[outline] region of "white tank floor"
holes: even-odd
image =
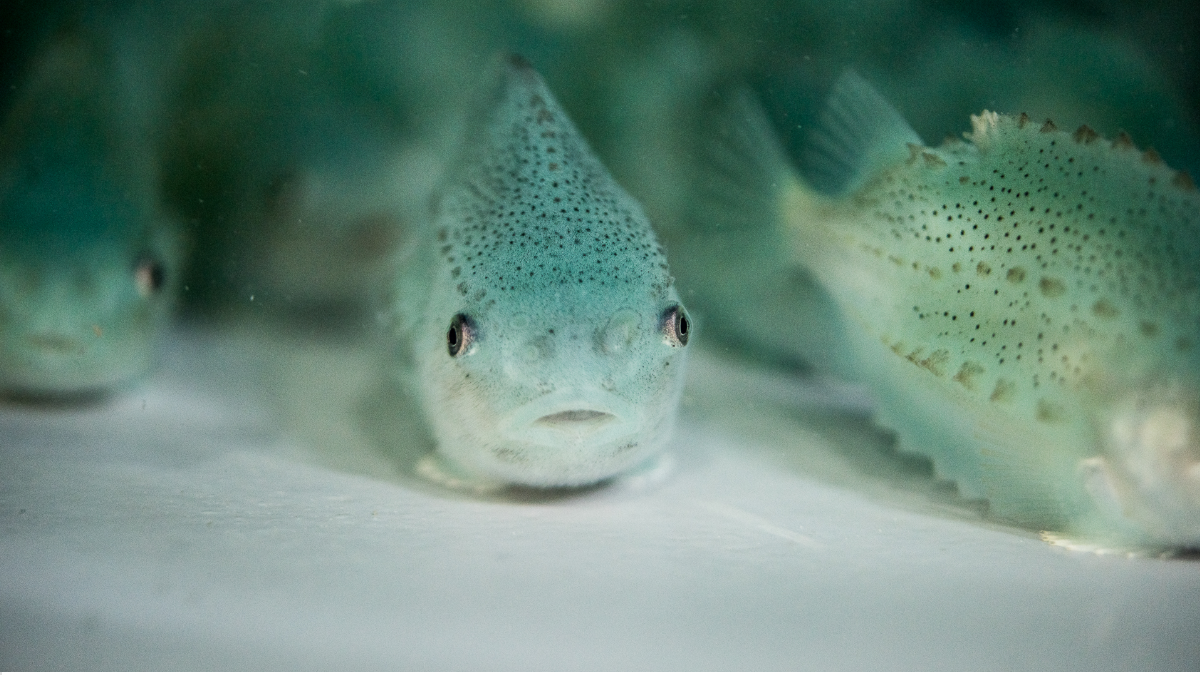
[[[416,451],[384,452],[376,440],[410,427],[380,420],[389,400],[368,386],[378,369],[365,350],[346,345],[281,343],[266,347],[251,339],[182,332],[174,341],[161,372],[138,390],[89,408],[0,407],[0,669],[14,669],[755,669],[1197,669],[1200,665],[1200,561],[1082,552],[1045,544],[1035,534],[988,525],[920,464],[890,455],[885,435],[864,424],[859,397],[696,357],[685,412],[671,449],[675,469],[659,482],[631,481],[573,495],[473,499],[424,485],[404,471]]]

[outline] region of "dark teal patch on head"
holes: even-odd
[[[443,228],[438,232],[439,252],[464,297],[480,291],[503,294],[566,286],[628,291],[638,288],[666,290],[670,283],[665,257],[641,208],[612,180],[537,75],[528,68],[512,67],[498,102],[481,124],[473,150],[475,159],[464,164],[464,178],[442,198]]]

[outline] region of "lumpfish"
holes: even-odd
[[[820,194],[802,180],[779,149],[760,110],[745,96],[736,97],[724,119],[735,127],[716,145],[741,177],[726,172],[725,180],[757,186],[742,212],[767,214],[787,244],[787,256],[815,276],[839,309],[854,376],[871,386],[878,400],[878,420],[898,433],[899,449],[931,457],[937,474],[955,481],[964,497],[988,500],[991,515],[1010,522],[1085,540],[1167,547],[1200,547],[1200,198],[1187,174],[1170,170],[1153,150],[1139,152],[1124,133],[1111,142],[1085,126],[1071,133],[1021,117],[985,112],[972,118],[972,132],[935,148],[925,147],[901,115],[852,72],[839,79],[809,151],[810,165],[843,186],[836,194]]]
[[[138,134],[126,126],[133,115],[119,93],[111,49],[98,36],[69,34],[55,39],[31,65],[0,130],[0,391],[15,396],[58,397],[101,393],[134,380],[150,370],[172,306],[182,251],[180,231],[158,211],[151,158]]]
[[[449,170],[412,248],[402,255],[393,312],[408,377],[436,439],[440,459],[450,473],[484,481],[539,487],[566,487],[593,484],[648,463],[660,453],[673,428],[680,397],[691,325],[670,276],[664,252],[640,206],[611,178],[533,68],[518,57],[509,57],[473,116],[460,160]]]

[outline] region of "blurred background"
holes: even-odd
[[[83,30],[110,44],[157,158],[157,191],[168,210],[183,223],[192,246],[182,300],[185,316],[209,318],[268,312],[306,330],[359,330],[372,311],[373,292],[388,281],[390,257],[412,229],[458,140],[459,124],[484,65],[500,50],[520,52],[537,67],[619,182],[643,202],[667,247],[683,294],[703,323],[714,279],[733,270],[716,269],[689,227],[688,207],[695,195],[694,172],[704,129],[696,124],[705,99],[737,83],[749,84],[760,97],[784,144],[795,157],[834,77],[852,66],[890,99],[929,145],[969,129],[969,115],[987,109],[1053,119],[1063,129],[1088,124],[1109,138],[1125,129],[1140,147],[1153,146],[1171,166],[1198,174],[1200,159],[1200,5],[1184,0],[1130,4],[1113,0],[973,3],[948,0],[868,0],[852,2],[472,1],[105,2],[8,0],[0,10],[0,110],[20,98],[24,77],[49,42]],[[717,321],[712,338],[786,361],[789,357],[725,328]]]
[[[1123,130],[1172,166],[1200,177],[1200,4],[1189,0],[907,1],[382,1],[3,0],[0,4],[0,119],[9,120],[53,45],[81,37],[111,62],[98,69],[121,103],[118,126],[148,148],[142,188],[185,234],[187,257],[178,287],[181,330],[168,332],[159,371],[95,406],[0,404],[0,664],[18,668],[205,669],[722,669],[1190,669],[1200,664],[1200,569],[1193,559],[1157,560],[1074,552],[985,519],[986,505],[962,500],[926,459],[897,454],[892,436],[871,423],[871,403],[861,390],[810,377],[837,334],[823,292],[771,250],[746,250],[735,234],[698,230],[711,102],[749,85],[802,174],[801,147],[834,79],[852,67],[889,99],[930,146],[970,129],[969,116],[986,109],[1052,119],[1064,130],[1086,123],[1110,139]],[[666,482],[487,500],[440,490],[405,473],[423,424],[376,390],[390,366],[368,340],[396,263],[456,150],[478,79],[501,50],[520,53],[536,67],[615,178],[647,208],[697,328],[681,422],[668,454],[679,462]]]

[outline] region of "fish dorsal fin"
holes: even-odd
[[[807,177],[814,187],[831,194],[844,194],[852,191],[877,172],[910,157],[910,145],[922,146],[923,142],[898,111],[864,79],[852,70],[846,70],[834,84],[825,108],[817,125],[809,135],[803,155]]]
[[[749,89],[739,88],[726,92],[707,110],[702,135],[704,142],[698,178],[698,199],[691,203],[694,224],[706,230],[744,231],[749,230],[771,231],[778,223],[778,191],[791,179],[793,172],[784,151],[759,103]]]

